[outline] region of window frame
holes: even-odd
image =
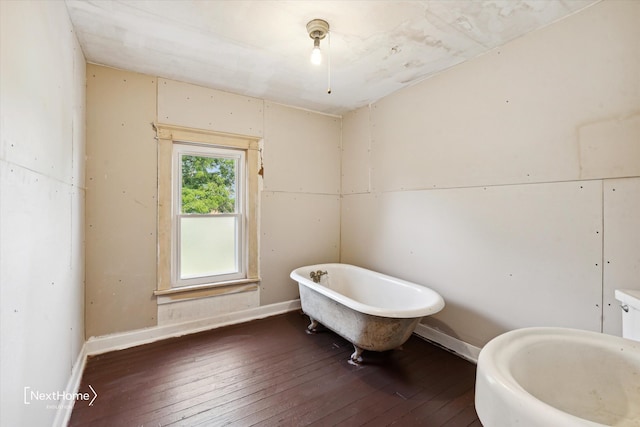
[[[258,246],[259,233],[258,228],[259,156],[260,138],[164,124],[154,123],[158,145],[158,211],[157,234],[157,290],[153,293],[157,296],[188,293],[188,298],[256,289],[256,283],[260,281],[259,273]],[[246,246],[243,254],[245,266],[245,273],[237,277],[229,277],[219,281],[207,281],[203,283],[176,283],[175,268],[176,255],[173,247],[176,240],[174,221],[174,197],[176,181],[181,182],[181,178],[174,180],[175,172],[174,145],[190,145],[196,147],[208,147],[244,151],[245,160],[245,173],[243,186],[245,203],[244,221],[245,225],[245,234],[242,238]]]

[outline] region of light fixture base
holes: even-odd
[[[313,39],[319,39],[321,40],[325,38],[329,30],[329,25],[327,21],[320,19],[315,19],[308,22],[306,26],[309,37]]]

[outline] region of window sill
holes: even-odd
[[[180,287],[163,290],[155,290],[153,295],[157,296],[157,303],[162,304],[193,299],[232,294],[242,292],[254,291],[258,289],[258,282],[260,282],[260,277],[244,279],[222,282]]]

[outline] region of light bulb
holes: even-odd
[[[310,59],[312,64],[316,65],[320,65],[322,62],[322,55],[321,51],[319,47],[314,47],[311,54],[311,58]]]
[[[319,45],[320,41],[318,37],[314,38],[314,46],[311,55],[310,59],[312,64],[316,65],[320,65],[322,61],[322,54]]]

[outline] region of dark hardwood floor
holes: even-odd
[[[357,426],[361,425],[374,426],[481,426],[474,408],[475,365],[415,336],[400,349],[382,353],[364,352],[364,364],[356,367],[346,362],[353,350],[348,342],[328,330],[309,336],[304,331],[309,319],[296,312],[91,357],[87,363],[79,392],[90,392],[89,385],[99,394],[93,405],[79,400],[73,411],[69,426],[253,426]]]

